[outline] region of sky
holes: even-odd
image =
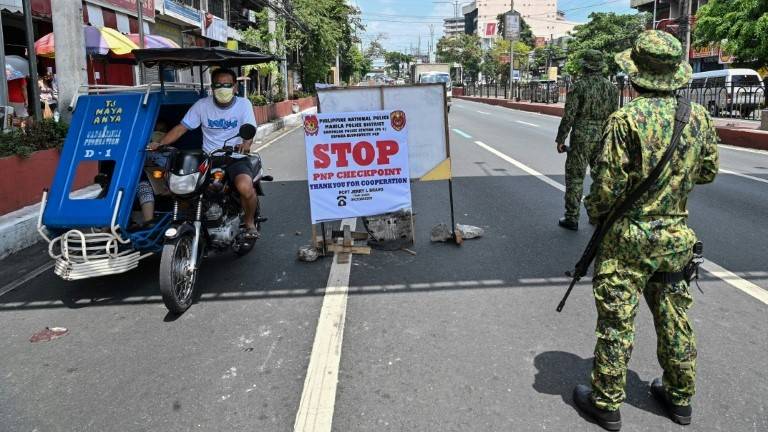
[[[368,45],[373,38],[380,34],[384,35],[382,42],[386,50],[393,51],[410,52],[411,47],[416,48],[421,41],[421,51],[426,54],[430,33],[430,24],[434,26],[434,45],[442,35],[443,18],[454,16],[453,0],[347,0],[352,4],[360,7],[366,30],[364,34],[359,35],[363,41],[364,46]],[[590,12],[605,12],[632,13],[633,9],[629,7],[630,0],[558,0],[558,9],[565,11],[567,21],[585,22]],[[459,0],[459,14],[461,14],[461,5],[470,2]]]

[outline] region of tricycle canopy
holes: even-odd
[[[189,67],[200,65],[227,67],[236,67],[270,62],[278,59],[270,55],[249,51],[234,51],[219,47],[201,48],[170,48],[140,49],[132,51],[137,61],[148,67],[154,67],[155,65],[177,67]]]

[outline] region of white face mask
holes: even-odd
[[[214,96],[217,102],[223,104],[227,104],[233,99],[234,95],[234,88],[219,88],[214,90]]]

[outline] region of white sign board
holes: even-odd
[[[319,110],[323,113],[335,113],[386,110],[401,110],[405,113],[409,127],[407,129],[407,139],[409,155],[409,169],[411,178],[421,178],[448,158],[447,132],[446,94],[443,84],[419,84],[417,85],[366,87],[358,87],[318,90]]]
[[[304,115],[304,125],[311,215],[312,223],[355,217],[372,216],[411,208],[410,180],[408,158],[408,120],[405,113],[399,110],[371,111]]]

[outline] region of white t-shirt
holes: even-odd
[[[238,137],[230,139],[238,134],[240,126],[244,124],[252,124],[255,128],[257,125],[252,105],[246,98],[236,97],[234,103],[228,107],[223,109],[216,105],[212,95],[199,100],[191,107],[184,117],[181,122],[189,130],[201,127],[203,136],[203,149],[207,154],[223,147],[226,140],[228,146],[235,146],[242,143],[242,139]]]

